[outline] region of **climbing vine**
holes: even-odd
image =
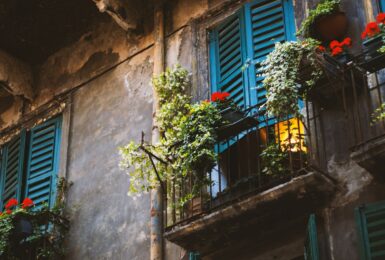
[[[176,186],[180,185],[188,174],[192,174],[193,187],[191,193],[182,198],[181,201],[186,201],[197,193],[203,186],[210,183],[207,173],[214,167],[217,156],[213,148],[216,142],[216,129],[223,124],[219,106],[220,102],[203,101],[196,104],[191,104],[191,98],[187,93],[189,86],[189,76],[187,71],[178,65],[162,74],[153,78],[152,82],[159,97],[160,109],[156,118],[161,135],[160,142],[156,144],[149,144],[144,141],[137,143],[132,141],[124,147],[120,147],[121,161],[120,166],[127,170],[130,177],[129,194],[133,195],[150,190],[164,183],[173,182]]]

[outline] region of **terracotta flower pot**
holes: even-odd
[[[344,12],[339,11],[337,12],[319,17],[315,22],[313,26],[314,26],[311,34],[311,37],[319,40],[323,42],[329,42],[336,39],[342,39],[346,35],[348,27],[348,20]]]

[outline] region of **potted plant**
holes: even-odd
[[[228,123],[231,124],[238,122],[244,118],[245,117],[245,113],[241,111],[237,105],[235,104],[233,100],[229,98],[230,94],[227,92],[213,92],[211,96],[211,101],[214,102],[218,109],[220,110],[222,118]]]
[[[299,31],[298,30],[298,34],[306,38],[310,37],[327,43],[334,39],[340,39],[344,37],[347,31],[348,25],[348,21],[346,17],[345,13],[340,10],[340,0],[324,0],[317,5],[315,9],[309,11],[309,15],[303,22]]]
[[[335,40],[331,41],[328,47],[329,48],[322,47],[324,46],[319,46],[318,50],[320,50],[324,53],[325,59],[325,60],[329,61],[332,65],[336,65],[339,67],[344,67],[348,62],[352,60],[352,56],[349,51],[349,49],[352,45],[352,41],[350,37],[348,37],[341,41]]]
[[[366,25],[365,29],[362,33],[361,37],[363,40],[363,50],[365,54],[365,58],[368,59],[374,58],[379,55],[384,51],[385,41],[385,13],[381,13],[377,15],[376,22],[370,22]]]
[[[311,39],[306,39],[302,41],[277,43],[274,50],[268,55],[266,60],[262,64],[263,67],[264,85],[267,91],[267,100],[266,104],[268,112],[276,117],[281,117],[287,115],[298,115],[299,111],[298,100],[302,98],[307,98],[307,94],[318,82],[323,76],[323,71],[317,60],[316,51],[319,45],[318,41]],[[305,68],[307,73],[303,73]]]
[[[33,259],[57,259],[63,255],[64,251],[62,245],[64,238],[64,234],[68,229],[68,220],[63,217],[63,209],[59,204],[51,209],[45,206],[41,208],[35,208],[32,199],[26,198],[20,205],[14,197],[5,204],[5,212],[0,213],[0,259]],[[59,182],[59,185],[64,185],[64,182]]]

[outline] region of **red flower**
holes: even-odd
[[[22,203],[22,208],[25,209],[34,205],[34,202],[29,198],[25,198],[23,202]]]
[[[13,213],[12,212],[12,210],[8,209],[6,209],[6,213],[9,214]]]
[[[336,40],[334,40],[330,42],[330,47],[332,50],[338,47],[341,47],[341,43]]]
[[[332,52],[332,56],[336,56],[342,53],[343,51],[344,50],[340,47],[337,47],[333,49]]]
[[[385,13],[379,13],[376,19],[377,23],[385,23]]]
[[[5,206],[6,209],[9,209],[10,208],[18,205],[18,201],[14,198],[11,198],[7,203]]]
[[[317,47],[318,51],[323,52],[327,51],[325,50],[327,49],[323,46],[321,45]]]
[[[379,32],[380,34],[380,29],[377,23],[373,22],[369,22],[371,23],[368,23],[365,30],[367,34],[367,36],[372,37],[378,34]]]
[[[362,32],[361,37],[363,39],[365,39],[367,36],[367,31],[366,30]]]
[[[213,93],[212,93],[211,97],[211,101],[214,102],[225,101],[227,97],[231,96],[230,95],[229,93],[225,92],[221,93],[223,92],[215,92]]]
[[[348,46],[349,48],[352,44],[352,39],[349,37],[346,38],[340,43],[344,46]]]

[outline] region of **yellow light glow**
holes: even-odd
[[[283,150],[289,150],[293,152],[297,152],[301,151],[306,153],[307,151],[304,138],[305,129],[303,124],[301,120],[297,118],[293,118],[288,120],[280,122],[275,125],[275,130],[276,142],[279,142]]]

